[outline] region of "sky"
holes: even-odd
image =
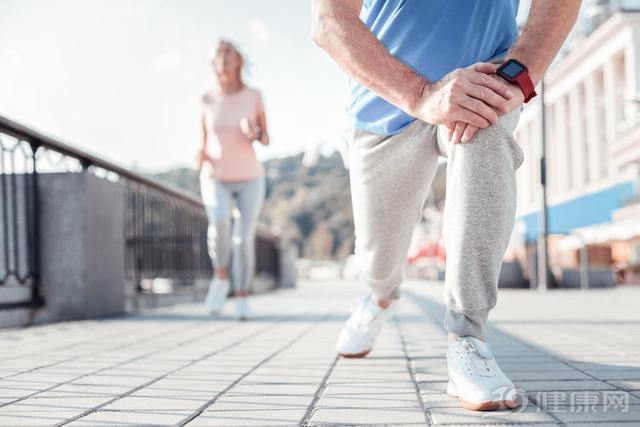
[[[311,144],[338,137],[344,126],[344,109],[347,91],[347,78],[310,39],[310,0],[55,0],[0,0],[0,114],[118,163],[151,171],[193,164],[202,137],[199,121],[201,95],[215,84],[207,59],[210,50],[221,36],[234,40],[249,59],[248,83],[263,91],[272,141],[269,147],[257,147],[260,159],[300,152]]]
[[[180,166],[192,166],[202,138],[199,120],[201,95],[215,84],[207,59],[209,51],[221,36],[235,41],[249,60],[248,83],[263,92],[272,142],[268,147],[256,146],[259,159],[298,153],[321,142],[338,140],[345,125],[345,108],[348,91],[347,77],[310,39],[310,0],[0,0],[0,113],[61,140],[123,165],[147,171],[158,171]]]

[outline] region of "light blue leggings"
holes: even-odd
[[[265,197],[265,178],[264,176],[251,180],[235,182],[223,182],[201,177],[201,191],[204,205],[209,219],[208,236],[208,249],[214,268],[228,267],[232,249],[234,258],[231,275],[236,291],[248,291],[254,278],[255,268],[255,235],[258,221]],[[232,201],[235,196],[240,217],[236,219],[234,229],[231,230]]]

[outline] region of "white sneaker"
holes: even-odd
[[[236,297],[236,305],[235,318],[238,320],[248,320],[250,316],[250,308],[248,302],[248,297]]]
[[[336,344],[336,350],[338,354],[344,357],[364,357],[370,352],[376,340],[379,335],[383,325],[393,314],[397,305],[397,301],[394,301],[388,308],[384,309],[378,306],[373,299],[372,296],[368,296],[357,308],[353,313],[344,326]]]
[[[222,279],[215,277],[211,280],[205,300],[205,304],[211,314],[218,314],[224,305],[226,301],[230,287],[229,279]]]
[[[518,408],[523,402],[524,396],[519,393],[512,382],[501,370],[495,360],[491,349],[489,345],[474,337],[466,336],[450,342],[447,354],[447,359],[449,379],[447,390],[448,394],[459,399],[464,408],[478,411],[511,408]]]

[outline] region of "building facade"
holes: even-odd
[[[589,252],[592,262],[603,267],[616,263],[615,244],[634,245],[635,233],[627,224],[640,223],[640,216],[625,217],[627,234],[614,226],[621,209],[625,210],[638,199],[640,160],[640,11],[619,10],[605,16],[598,16],[598,25],[587,35],[574,36],[563,55],[546,74],[545,81],[547,194],[548,198],[548,229],[551,236],[551,250],[556,269],[577,268],[580,247],[587,246],[597,252]],[[542,204],[542,188],[540,184],[540,169],[542,126],[542,104],[539,96],[524,109],[515,135],[525,153],[525,161],[518,172],[518,206],[516,230],[530,246],[534,243],[539,233],[539,214]],[[633,263],[632,257],[625,261]],[[635,252],[632,247],[627,253]]]

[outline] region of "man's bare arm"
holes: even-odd
[[[406,111],[415,111],[419,100],[419,95],[425,80],[419,76],[405,64],[395,59],[359,18],[359,13],[364,0],[314,0],[312,16],[312,36],[317,45],[326,51],[351,77],[393,104]]]
[[[547,69],[553,61],[576,21],[582,0],[533,0],[531,6],[526,24],[520,37],[509,51],[508,58],[515,58],[527,66],[534,84],[538,84]]]
[[[506,106],[506,99],[511,97],[510,88],[505,84],[488,77],[476,68],[460,70],[456,70],[439,82],[431,83],[389,53],[384,46],[358,17],[363,0],[313,0],[313,39],[322,48],[354,79],[384,99],[411,115],[427,122],[436,124],[458,120],[463,120],[483,128],[497,120],[498,115],[495,110],[502,111]],[[477,65],[488,73],[487,67],[493,69],[488,63]]]

